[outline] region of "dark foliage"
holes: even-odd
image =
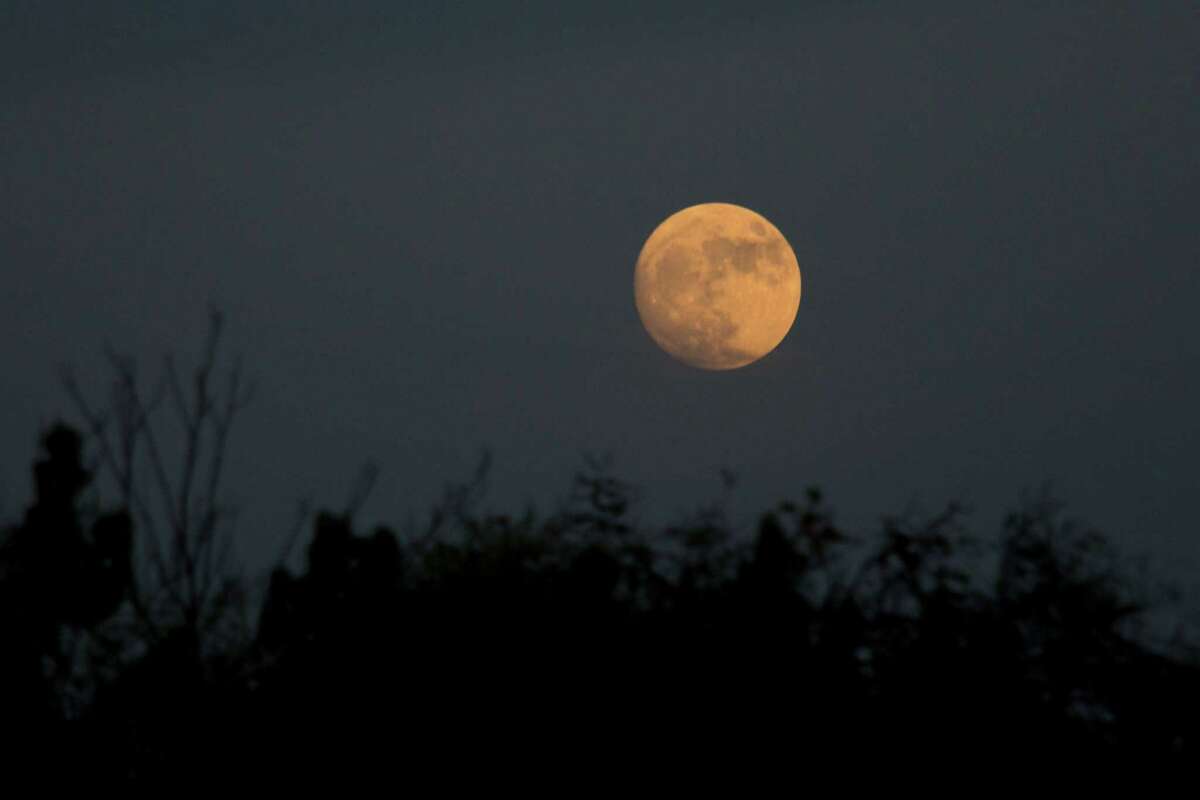
[[[790,741],[818,740],[826,746],[998,757],[1026,753],[1195,753],[1200,745],[1200,671],[1182,650],[1157,644],[1135,624],[1149,614],[1102,536],[1075,527],[1043,499],[1012,515],[992,551],[966,534],[964,514],[954,506],[928,519],[887,519],[878,537],[859,541],[842,532],[818,491],[764,513],[751,532],[738,532],[715,507],[659,531],[631,518],[632,493],[597,463],[578,475],[567,507],[550,516],[489,514],[475,510],[482,477],[449,491],[422,531],[355,533],[352,512],[316,514],[302,569],[274,568],[255,624],[240,638],[216,636],[222,625],[195,628],[182,616],[148,629],[133,610],[135,525],[122,509],[104,513],[81,501],[89,482],[79,434],[61,424],[46,433],[35,469],[37,494],[23,521],[5,532],[0,559],[0,689],[9,726],[66,717],[82,720],[70,735],[95,778],[167,782],[204,760],[209,776],[252,769],[294,771],[303,754],[348,758],[381,728],[539,721],[565,733],[571,726],[692,724],[733,731],[732,725],[766,724]]]

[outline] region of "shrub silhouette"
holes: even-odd
[[[87,514],[80,508],[81,496],[93,478],[81,464],[82,440],[77,432],[63,424],[50,428],[41,439],[42,457],[34,463],[35,498],[20,524],[7,530],[0,541],[0,638],[5,656],[0,660],[0,689],[7,722],[47,721],[69,715],[91,676],[81,673],[89,657],[98,655],[78,652],[82,633],[94,631],[116,613],[124,598],[131,579],[132,523],[127,513]]]
[[[123,509],[103,513],[81,500],[92,476],[83,466],[81,434],[61,424],[46,432],[35,468],[37,494],[22,522],[6,531],[0,557],[1,676],[8,721],[76,717],[121,725],[122,734],[86,740],[98,776],[154,782],[193,767],[199,754],[228,770],[284,770],[314,746],[316,720],[524,719],[542,713],[561,720],[761,716],[857,750],[919,748],[938,753],[1195,753],[1200,736],[1200,670],[1182,649],[1160,646],[1134,624],[1149,613],[1104,537],[1071,524],[1043,497],[1010,515],[987,569],[988,542],[969,535],[966,516],[955,506],[925,519],[887,519],[876,537],[852,537],[840,528],[818,490],[763,513],[751,532],[737,531],[716,506],[670,526],[646,526],[633,517],[633,490],[593,460],[576,477],[566,506],[549,516],[484,513],[477,508],[485,471],[447,493],[422,530],[355,532],[354,511],[316,513],[302,568],[274,567],[257,618],[243,638],[205,647],[185,618],[159,629],[137,624],[133,551],[141,532]],[[343,746],[374,728],[338,727]]]

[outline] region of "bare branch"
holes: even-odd
[[[229,572],[234,539],[229,528],[233,516],[220,505],[221,480],[234,419],[250,400],[251,392],[244,381],[240,358],[227,374],[225,386],[216,387],[223,321],[222,314],[212,309],[203,348],[189,380],[184,380],[175,360],[167,355],[157,381],[147,393],[140,381],[134,360],[106,347],[104,354],[115,378],[109,408],[99,413],[85,398],[74,376],[64,368],[62,381],[97,445],[101,466],[115,479],[122,501],[134,516],[142,534],[129,602],[141,632],[155,639],[163,625],[185,624],[199,638],[204,621],[213,613],[220,614],[221,598],[232,578]],[[166,433],[156,424],[162,402],[167,401],[179,426]]]
[[[345,508],[344,515],[347,519],[351,519],[368,499],[377,481],[380,471],[379,465],[372,461],[368,461],[361,467],[354,484],[349,494]]]
[[[277,560],[280,565],[285,564],[312,515],[312,501],[310,497],[306,497],[298,501],[292,526],[284,542]]]

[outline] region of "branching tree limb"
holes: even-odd
[[[232,570],[233,512],[221,499],[222,480],[232,426],[253,395],[244,378],[240,359],[221,371],[222,315],[212,310],[205,344],[197,364],[187,376],[169,355],[157,380],[148,386],[141,380],[133,359],[109,350],[106,355],[115,380],[110,406],[101,409],[89,400],[71,370],[63,370],[63,383],[93,441],[103,468],[115,482],[121,501],[137,521],[142,550],[129,599],[140,633],[148,645],[162,640],[167,631],[182,629],[200,653],[238,594]],[[169,404],[173,419],[164,419]]]

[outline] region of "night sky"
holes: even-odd
[[[720,494],[722,466],[739,475],[736,508],[746,515],[818,483],[850,526],[868,526],[882,514],[964,499],[986,530],[1029,489],[1050,481],[1070,509],[1179,579],[1199,568],[1200,228],[1200,16],[1193,1],[1141,3],[604,2],[322,3],[7,2],[0,5],[0,438],[0,498],[9,517],[29,500],[28,468],[40,426],[73,411],[58,381],[59,364],[72,363],[97,400],[108,391],[103,345],[139,356],[148,377],[165,352],[194,355],[203,339],[209,302],[226,311],[230,350],[243,353],[258,390],[235,430],[228,485],[242,507],[240,551],[251,562],[274,554],[302,494],[338,508],[366,458],[383,469],[363,516],[393,524],[425,511],[447,481],[468,477],[484,447],[494,452],[491,505],[549,507],[587,453],[611,453],[613,468],[641,490],[644,516],[680,514]],[[670,360],[642,329],[633,301],[633,266],[645,237],[671,212],[710,200],[745,205],[771,219],[793,245],[805,291],[793,331],[766,359],[732,372],[704,372]]]

